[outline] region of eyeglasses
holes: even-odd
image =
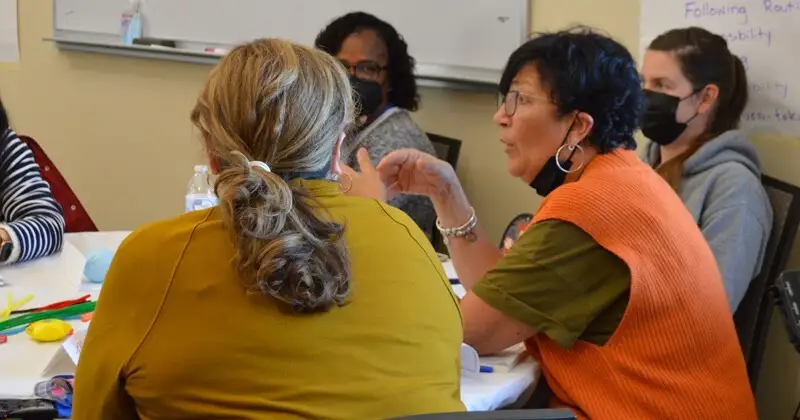
[[[353,74],[358,78],[374,80],[378,78],[383,70],[387,70],[387,66],[383,66],[374,61],[361,61],[353,65],[350,64],[343,61],[340,61],[349,74]]]
[[[552,101],[544,97],[526,94],[516,90],[511,90],[505,95],[498,95],[498,108],[504,106],[505,115],[508,117],[514,116],[516,112],[518,104],[520,101],[524,104],[528,104],[535,100],[543,101],[548,103],[552,103]]]

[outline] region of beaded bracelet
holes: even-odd
[[[449,246],[449,238],[464,238],[469,242],[473,242],[477,240],[477,236],[474,231],[477,224],[477,217],[474,208],[470,207],[471,214],[468,220],[462,226],[451,228],[446,228],[442,227],[439,218],[436,219],[436,227],[442,235],[444,244]]]

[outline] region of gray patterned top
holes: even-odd
[[[369,153],[372,163],[377,165],[383,157],[392,151],[407,148],[414,148],[436,156],[434,147],[423,130],[413,121],[408,110],[394,107],[387,110],[378,118],[354,137],[345,140],[342,149],[342,155],[345,162],[356,170],[360,170],[356,157],[356,153],[359,147],[365,147]],[[389,204],[402,210],[411,217],[430,239],[432,233],[435,215],[431,201],[426,196],[400,195],[390,200]]]

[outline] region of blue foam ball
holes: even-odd
[[[107,249],[102,249],[92,253],[87,257],[84,269],[84,275],[91,283],[102,283],[104,280],[114,256],[114,252]]]

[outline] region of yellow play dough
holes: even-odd
[[[33,340],[41,342],[50,342],[59,341],[65,338],[72,332],[72,328],[70,324],[62,320],[54,319],[47,319],[31,323],[25,330],[26,332]]]

